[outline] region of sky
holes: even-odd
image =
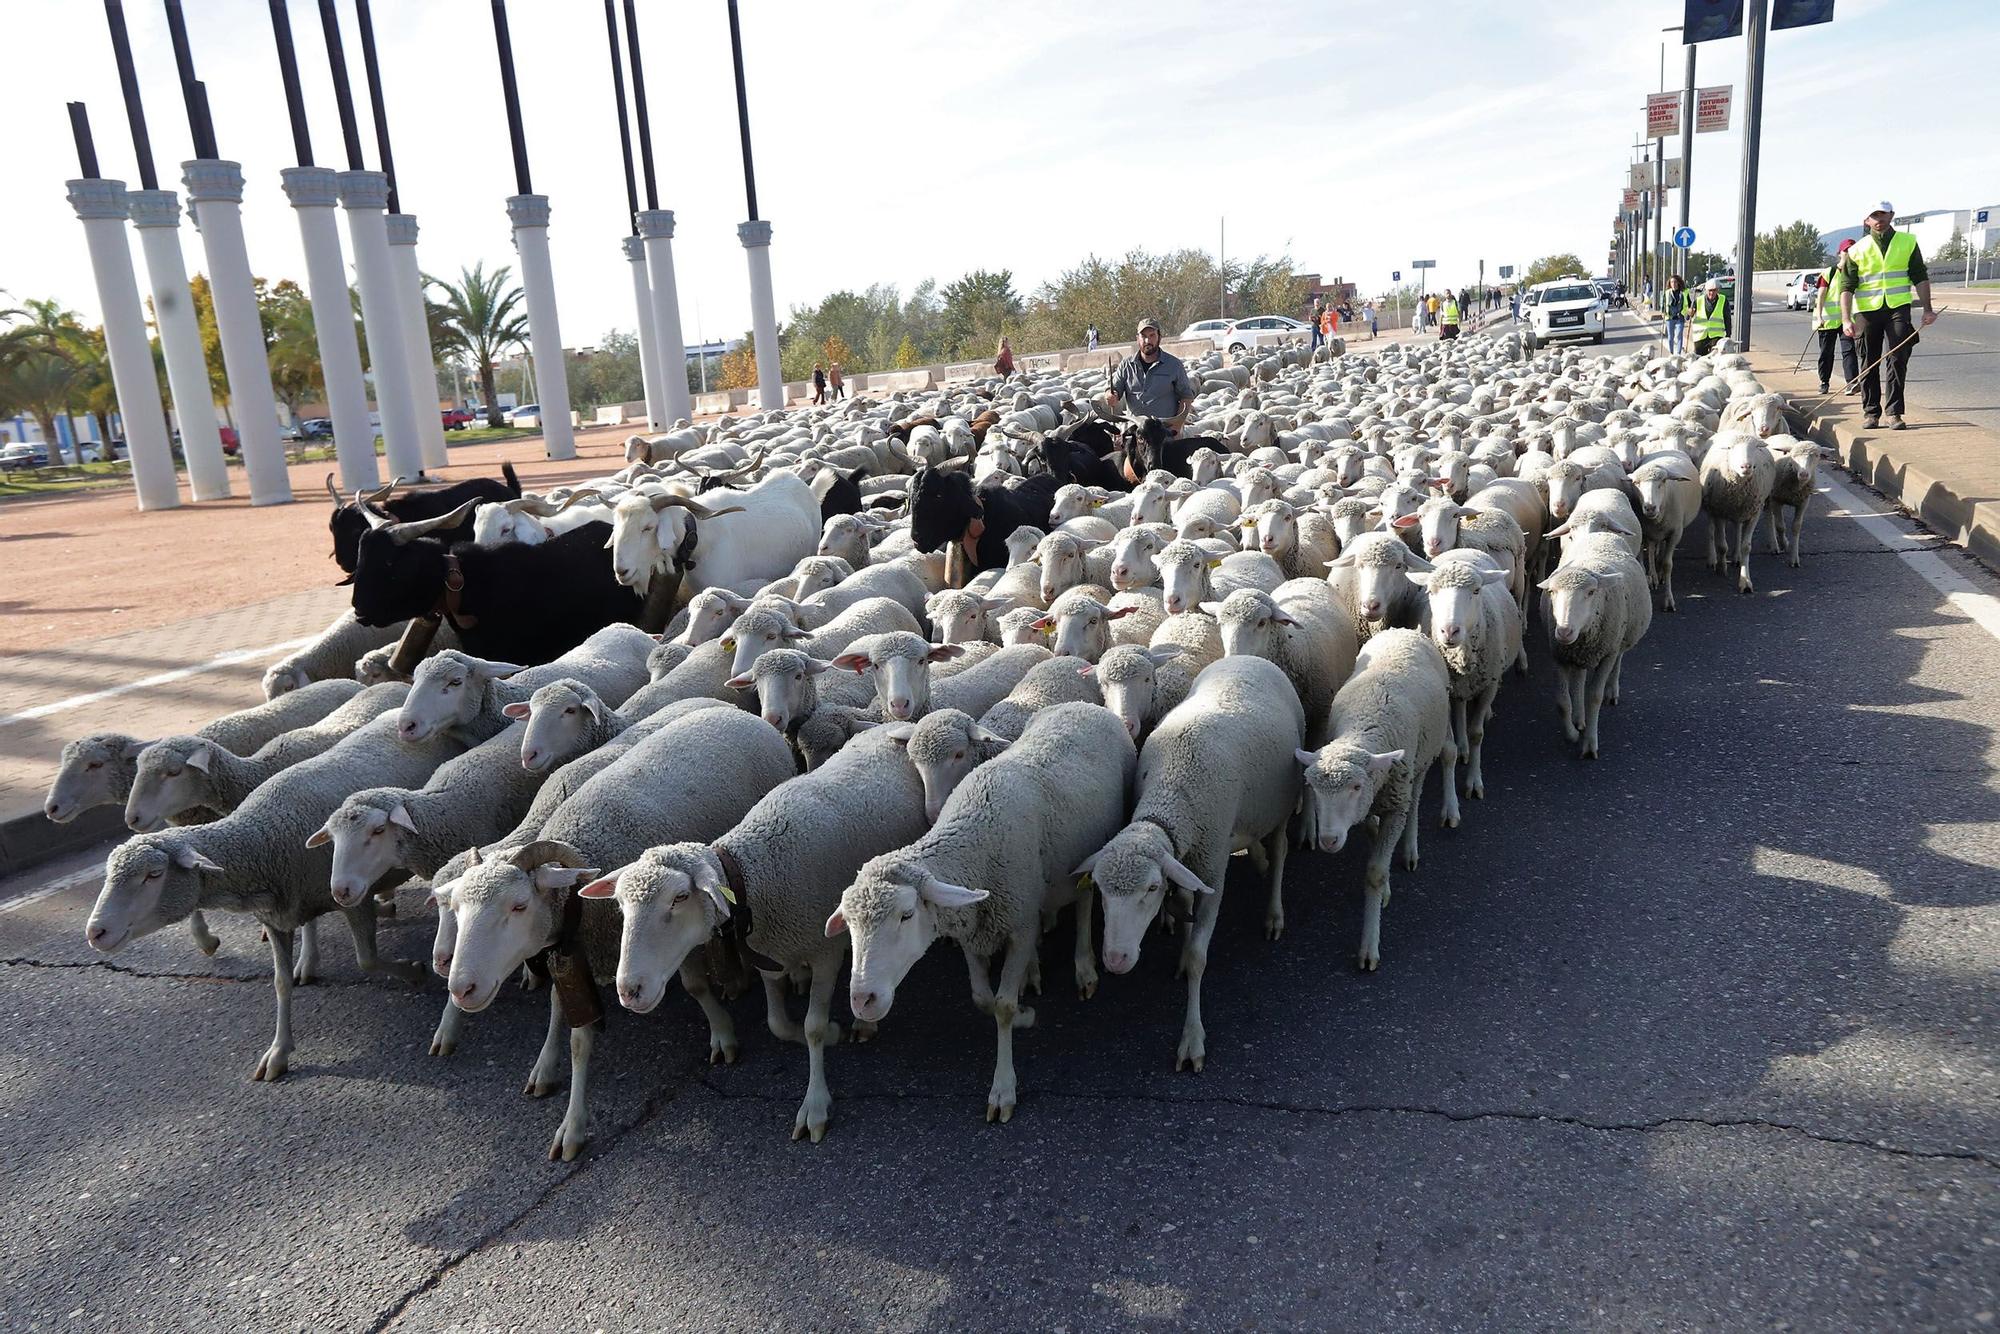
[[[779,314],[833,291],[1008,268],[1024,293],[1091,254],[1226,245],[1229,256],[1288,253],[1299,268],[1380,291],[1415,258],[1436,259],[1432,282],[1456,286],[1557,251],[1602,264],[1628,164],[1681,0],[1301,0],[1283,5],[1150,0],[1140,6],[983,0],[741,0],[760,212],[774,227],[772,259]],[[2000,67],[2000,5],[1991,0],[1838,0],[1834,23],[1770,36],[1761,160],[1759,228],[1804,217],[1831,231],[1886,196],[1903,212],[2000,202],[2000,139],[1992,134],[1991,71]],[[420,263],[433,274],[514,261],[503,200],[515,191],[489,0],[374,0],[385,100],[403,206],[421,220]],[[509,11],[534,188],[552,199],[550,241],[564,344],[581,347],[636,321],[620,239],[629,229],[601,0],[512,0]],[[138,184],[102,7],[94,0],[7,0],[0,12],[9,58],[8,206],[0,214],[0,287],[15,298],[55,296],[96,323],[98,306],[82,231],[63,195],[77,169],[64,103],[88,102],[103,174]],[[662,208],[677,212],[676,271],[688,340],[740,335],[750,321],[745,258],[734,228],[746,215],[724,0],[637,0]],[[184,0],[197,72],[207,83],[220,154],[244,164],[247,247],[258,275],[304,279],[297,227],[277,177],[294,159],[266,0]],[[1697,84],[1737,84],[1731,132],[1695,138],[1691,219],[1700,249],[1728,250],[1738,212],[1745,43],[1703,43]],[[128,0],[127,13],[161,184],[175,186],[191,145],[160,0]],[[345,166],[316,3],[289,0],[317,162]],[[340,0],[368,167],[378,167],[351,0]],[[182,230],[191,272],[206,268],[192,227]],[[1679,86],[1683,52],[1668,46],[1666,83]]]

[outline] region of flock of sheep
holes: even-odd
[[[569,1050],[569,1101],[549,1153],[572,1159],[588,1140],[588,1068],[608,985],[626,1010],[652,1011],[675,975],[707,1016],[713,1061],[739,1054],[727,997],[761,979],[771,1033],[807,1047],[810,1079],[792,1133],[819,1141],[831,1116],[824,1052],[844,1036],[831,1005],[844,968],[854,1041],[874,1036],[912,965],[942,937],[966,954],[974,1003],[994,1020],[998,1048],[986,1116],[1005,1122],[1017,1105],[1012,1033],[1034,1023],[1022,989],[1040,986],[1039,942],[1069,909],[1078,993],[1132,969],[1156,925],[1188,981],[1176,1066],[1203,1066],[1202,980],[1232,855],[1244,853],[1264,880],[1267,935],[1280,936],[1288,847],[1338,851],[1356,827],[1370,831],[1359,967],[1377,968],[1393,855],[1417,867],[1420,794],[1436,766],[1445,828],[1482,792],[1481,738],[1503,680],[1528,669],[1524,622],[1539,609],[1564,739],[1586,759],[1600,752],[1600,705],[1619,699],[1621,661],[1674,599],[1674,557],[1685,528],[1707,512],[1711,566],[1749,592],[1752,542],[1764,517],[1794,566],[1817,458],[1739,357],[1524,355],[1512,334],[1357,354],[1292,347],[1241,365],[1193,362],[1199,393],[1185,437],[1104,417],[1105,372],[1043,373],[638,436],[617,475],[538,497],[508,487],[414,519],[383,495],[335,504],[336,553],[351,572],[356,609],[266,674],[268,701],[188,735],[147,741],[105,732],[70,743],[46,804],[52,820],[119,801],[135,834],[111,852],[86,938],[100,952],[184,920],[204,953],[218,948],[203,913],[247,912],[270,940],[278,1028],[252,1077],[279,1079],[292,1056],[292,988],[317,972],[315,919],[343,912],[362,968],[421,981],[422,967],[376,957],[377,908],[409,876],[427,881],[438,922],[432,965],[450,989],[430,1050],[442,1056],[514,977],[550,987],[549,1026],[526,1091],[555,1092]],[[392,607],[415,606],[439,635],[405,678],[417,648]],[[526,645],[525,661],[494,660],[499,644]]]

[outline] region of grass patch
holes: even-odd
[[[65,465],[0,473],[0,500],[50,496],[78,490],[100,489],[122,485],[130,481],[130,467],[124,462],[85,463],[81,468]]]
[[[493,428],[484,426],[469,426],[464,429],[444,432],[447,447],[536,437],[541,434],[540,430],[510,427]]]

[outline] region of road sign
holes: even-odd
[[[1412,269],[1427,269],[1436,267],[1436,260],[1416,260],[1411,262]]]
[[[1696,89],[1696,133],[1725,131],[1729,130],[1733,84]]]
[[[1396,270],[1392,272],[1392,282],[1401,282],[1401,270]]]
[[[1645,107],[1646,137],[1654,139],[1678,135],[1680,131],[1681,92],[1648,94]]]
[[[1980,224],[1985,224],[1989,222],[1989,218],[1990,210],[1983,209],[1977,211],[1975,221]]]
[[[1696,238],[1696,232],[1690,227],[1682,226],[1673,233],[1673,244],[1678,248],[1685,250],[1691,248]]]
[[[1511,278],[1514,273],[1514,266],[1510,265],[1499,266],[1498,275],[1503,280]]]

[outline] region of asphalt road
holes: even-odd
[[[1894,555],[1857,516],[1880,507],[1837,491],[1815,506],[1801,571],[1760,559],[1754,597],[1684,560],[1681,613],[1660,618],[1633,656],[1597,762],[1576,761],[1560,739],[1540,632],[1529,678],[1508,680],[1488,745],[1488,798],[1441,832],[1432,777],[1419,872],[1397,872],[1379,974],[1355,973],[1364,837],[1338,857],[1294,856],[1284,940],[1265,942],[1259,896],[1235,880],[1206,979],[1207,1070],[1172,1072],[1182,995],[1163,947],[1086,1003],[1055,985],[1017,1045],[1022,1103],[1011,1125],[984,1123],[992,1025],[966,1003],[962,962],[940,949],[921,964],[874,1044],[829,1053],[835,1121],[822,1146],[789,1142],[804,1056],[764,1034],[751,997],[736,1003],[744,1061],[711,1071],[697,1009],[677,994],[650,1017],[615,1012],[597,1062],[595,1143],[576,1165],[543,1159],[561,1107],[519,1093],[542,1032],[542,999],[524,995],[476,1017],[455,1057],[425,1054],[443,992],[361,981],[337,925],[326,930],[330,978],[299,993],[294,1073],[274,1087],[245,1079],[269,1037],[272,999],[254,928],[228,922],[214,961],[169,932],[103,964],[81,940],[95,881],[7,886],[0,908],[0,1282],[8,1329],[365,1330],[1250,1327],[1424,1329],[1980,1328],[1994,1321],[2000,1272],[2000,800],[1994,778],[2000,695],[1993,636],[1970,618],[2000,586],[1967,558],[1903,536]],[[431,916],[406,892],[391,951],[426,958]],[[1066,977],[1067,925],[1043,952],[1051,981]]]
[[[2000,432],[2000,314],[1965,310],[1960,303],[1969,298],[1976,303],[1992,299],[1995,293],[1943,285],[1933,288],[1933,302],[1944,310],[1936,324],[1923,332],[1908,367],[1907,406],[1941,413]],[[1752,326],[1753,349],[1774,351],[1795,360],[1809,341],[1810,312],[1785,311],[1777,293],[1759,290]],[[1815,335],[1808,364],[1816,364],[1817,344]],[[1839,388],[1840,372],[1836,368],[1834,385]]]

